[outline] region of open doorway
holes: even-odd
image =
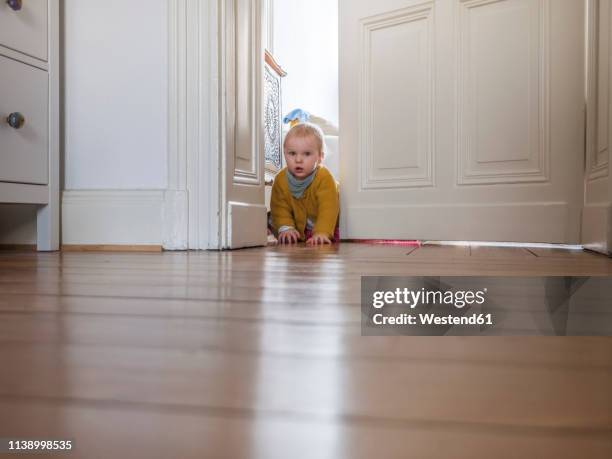
[[[265,114],[267,124],[271,122],[278,122],[279,126],[266,126],[266,130],[272,130],[271,138],[276,135],[276,128],[280,131],[278,142],[270,152],[266,146],[266,178],[269,185],[277,170],[284,166],[284,160],[282,156],[282,140],[290,125],[283,121],[290,112],[299,109],[306,113],[308,121],[320,126],[325,135],[325,158],[323,163],[339,181],[339,147],[338,56],[338,0],[314,0],[307,2],[296,0],[265,0],[265,13],[264,44],[271,60],[265,84],[271,84],[273,91],[279,90],[278,99],[278,116],[269,117]],[[266,191],[266,202],[269,207],[270,185]],[[273,81],[276,74],[278,78],[278,85]]]
[[[342,239],[365,239],[533,242],[574,244],[580,242],[581,214],[583,208],[585,12],[584,2],[542,2],[538,0],[435,2],[418,3],[411,0],[337,0],[330,11],[330,2],[308,2],[307,6],[291,0],[264,0],[253,3],[246,1],[221,3],[226,24],[222,80],[227,98],[220,100],[230,111],[219,110],[228,122],[221,157],[225,162],[224,199],[227,233],[232,235],[231,249],[259,243],[259,237],[238,237],[239,232],[253,232],[244,223],[265,217],[260,131],[260,74],[258,55],[267,47],[286,75],[281,82],[280,114],[297,107],[325,118],[311,98],[311,90],[330,99],[317,87],[315,77],[336,75],[335,65],[329,70],[321,57],[327,52],[337,52],[337,116],[342,122],[338,138],[341,228]],[[320,38],[336,26],[337,44]],[[319,53],[305,51],[320,42]],[[330,164],[334,155],[328,145]]]

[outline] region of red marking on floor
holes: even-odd
[[[344,242],[357,243],[366,244],[387,245],[402,246],[421,247],[423,242],[416,240],[403,240],[381,239],[348,239],[346,240],[341,240]]]

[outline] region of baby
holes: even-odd
[[[337,183],[329,170],[320,164],[324,157],[324,144],[323,133],[318,126],[308,123],[296,124],[287,134],[284,143],[284,156],[288,166],[279,172],[274,181],[271,198],[271,214],[272,226],[281,244],[288,244],[303,241],[310,245],[330,244],[334,241],[339,241],[338,229],[339,201]]]

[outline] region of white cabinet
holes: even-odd
[[[48,0],[1,0],[0,5],[0,45],[10,49],[16,50],[24,54],[44,61],[48,60]]]
[[[0,203],[27,204],[39,204],[37,215],[37,242],[39,250],[57,250],[59,246],[59,50],[59,0],[0,0]]]
[[[48,103],[48,75],[46,71],[0,56],[0,111],[5,121],[0,126],[0,136],[2,143],[0,161],[0,181],[39,184],[44,185],[48,184],[48,120],[49,116]],[[12,115],[11,125],[6,118]]]

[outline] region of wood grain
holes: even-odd
[[[20,252],[24,251],[29,252],[33,252],[37,250],[36,244],[0,244],[0,252]]]
[[[61,246],[61,250],[65,252],[162,252],[162,246],[158,245],[76,245],[66,244]]]
[[[612,275],[612,260],[593,254],[484,248],[404,247],[343,244],[325,248],[273,247],[230,252],[137,253],[0,253],[0,431],[3,437],[72,438],[77,446],[73,457],[390,458],[422,457],[485,458],[537,457],[542,458],[612,458],[612,339],[584,337],[362,337],[360,333],[360,279],[362,275]]]

